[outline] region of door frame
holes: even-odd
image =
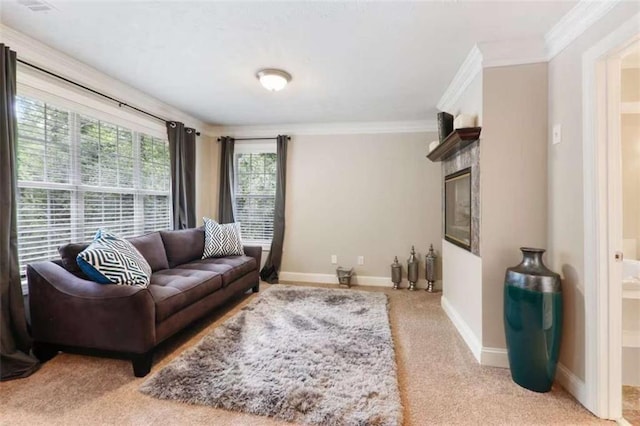
[[[637,14],[623,24],[584,53],[582,58],[583,96],[583,121],[584,260],[585,306],[585,362],[586,406],[599,417],[617,420],[622,419],[622,263],[615,261],[615,253],[622,250],[622,190],[620,124],[620,61],[626,47],[640,38],[640,14]]]

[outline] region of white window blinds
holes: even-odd
[[[237,220],[241,225],[242,240],[265,244],[270,244],[273,234],[273,227],[276,189],[276,152],[241,152],[235,154],[235,197]]]
[[[170,165],[167,141],[112,124],[31,98],[18,96],[16,107],[18,126],[18,235],[19,257],[24,280],[25,265],[31,262],[59,257],[56,248],[71,241],[90,241],[98,228],[107,229],[125,237],[170,227]]]

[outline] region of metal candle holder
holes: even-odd
[[[393,283],[393,289],[398,289],[400,283],[402,279],[402,266],[399,262],[397,256],[395,256],[393,265],[392,263],[391,266],[391,280]]]
[[[416,284],[418,280],[419,273],[418,271],[419,263],[415,255],[415,249],[412,245],[411,254],[407,262],[408,275],[409,287],[408,289],[412,291],[416,290]]]
[[[433,245],[431,243],[428,253],[425,257],[425,277],[427,281],[427,285],[426,292],[434,292],[435,274],[435,267],[436,257],[435,253],[433,249]]]

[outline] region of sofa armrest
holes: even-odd
[[[109,284],[100,284],[77,277],[56,263],[50,262],[38,262],[27,265],[27,272],[32,329],[34,340],[54,344],[135,353],[143,353],[155,346],[155,304],[147,288]]]
[[[258,272],[260,270],[261,266],[262,247],[260,246],[249,246],[245,245],[243,248],[244,252],[246,256],[252,257],[256,260]]]

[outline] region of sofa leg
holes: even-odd
[[[34,355],[41,362],[45,362],[51,359],[56,356],[59,351],[57,347],[51,344],[42,342],[34,341],[32,350]]]
[[[259,283],[255,285],[252,289],[253,293],[258,293],[259,291],[260,285]]]
[[[134,354],[132,358],[132,364],[134,372],[134,377],[143,377],[147,375],[150,371],[152,363],[153,357],[153,349],[143,354]]]

